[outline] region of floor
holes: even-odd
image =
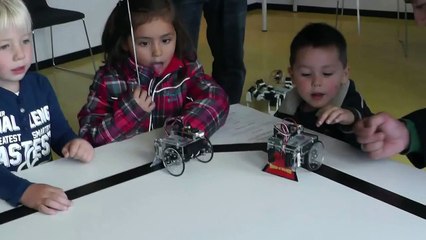
[[[374,112],[385,111],[389,112],[396,117],[400,117],[413,110],[426,106],[426,84],[424,84],[426,73],[426,29],[415,26],[414,21],[408,21],[408,56],[405,57],[401,41],[403,37],[404,29],[403,20],[368,17],[361,17],[361,34],[357,33],[356,16],[344,16],[339,19],[338,27],[345,36],[348,43],[348,54],[350,70],[350,76],[356,83],[356,87]],[[306,24],[310,22],[324,22],[335,25],[335,16],[331,14],[297,13],[283,11],[268,11],[268,32],[261,32],[261,10],[253,10],[248,13],[247,20],[245,47],[245,59],[247,74],[241,103],[246,105],[245,92],[259,79],[263,79],[269,84],[273,84],[270,73],[278,68],[285,72],[288,66],[289,48],[290,43],[295,34]],[[83,76],[51,68],[40,71],[50,79],[57,95],[64,112],[74,130],[78,131],[77,113],[86,100],[88,89],[91,83],[91,77]],[[205,26],[203,22],[199,43],[199,57],[204,66],[207,73],[211,73],[211,65],[212,59],[205,36]],[[85,58],[62,65],[75,70],[84,71],[92,75],[94,71],[89,58]],[[250,106],[266,112],[267,102],[256,102]],[[102,53],[96,56],[97,66],[101,65]],[[404,156],[396,156],[395,159],[403,162],[407,162]]]

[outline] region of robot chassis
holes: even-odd
[[[317,135],[304,132],[303,126],[301,125],[283,120],[283,122],[279,123],[274,126],[273,136],[269,137],[267,144],[268,162],[271,164],[276,164],[281,165],[280,167],[288,169],[295,172],[298,167],[302,166],[311,171],[314,171],[319,169],[323,163],[324,159],[324,144],[319,140]],[[285,162],[281,163],[276,163],[277,157]]]
[[[210,161],[213,157],[213,147],[209,140],[205,137],[204,132],[189,126],[182,126],[178,124],[171,127],[170,133],[164,138],[159,138],[154,140],[155,155],[155,159],[152,165],[155,165],[161,161],[166,169],[171,175],[176,176],[182,175],[185,169],[185,162],[187,162],[191,159],[195,158],[201,162],[206,163]]]

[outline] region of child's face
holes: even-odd
[[[426,26],[426,0],[413,0],[412,2],[415,19],[417,24],[422,26]]]
[[[172,23],[162,18],[155,18],[150,22],[148,22],[137,27],[134,32],[135,38],[135,42],[138,64],[148,67],[152,67],[158,75],[162,74],[163,72],[169,64],[175,52],[176,42],[176,32]],[[131,37],[129,37],[125,49],[129,51],[133,57],[133,46],[131,41]]]
[[[31,64],[32,58],[32,50],[31,33],[13,27],[9,27],[0,32],[0,87],[16,92],[19,91],[19,82],[24,76]]]
[[[308,46],[301,49],[297,52],[294,65],[289,70],[293,82],[299,94],[308,105],[310,108],[319,109],[329,104],[338,93],[342,84],[348,81],[348,67],[344,68],[342,63],[339,59],[338,49],[334,46],[313,48],[312,46]]]

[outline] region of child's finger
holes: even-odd
[[[58,211],[64,211],[69,209],[70,204],[68,204],[65,200],[65,199],[56,198],[54,199],[46,199],[44,203],[44,207],[45,206],[51,209]],[[68,199],[67,201],[69,201]]]
[[[49,215],[53,215],[57,213],[58,211],[54,209],[52,209],[44,205],[40,205],[37,210],[38,211],[45,214]]]
[[[89,149],[85,155],[83,159],[80,159],[84,162],[88,162],[93,160],[94,156],[94,151]]]
[[[47,188],[48,195],[45,196],[38,207],[37,206],[37,210],[43,213],[48,214],[50,215],[55,214],[59,211],[63,211],[68,209],[71,205],[71,201],[69,200],[67,196],[62,189],[55,187],[50,186],[46,186]]]
[[[67,146],[63,148],[62,153],[64,157],[65,158],[69,158],[69,152],[67,148]]]
[[[54,189],[51,194],[50,198],[59,203],[68,207],[70,207],[72,203],[68,198],[68,197],[64,191],[60,188],[55,187],[51,187]]]
[[[149,109],[152,111],[155,107],[155,105],[156,107],[155,102],[151,102],[150,105]]]
[[[332,112],[332,109],[330,109],[326,111],[323,111],[321,115],[319,117],[317,121],[317,127],[321,126],[328,118],[330,113],[331,110]]]
[[[70,146],[68,150],[69,152],[69,157],[74,158],[76,158],[76,156],[79,150],[80,146],[81,145],[77,142],[73,144],[70,144]]]
[[[143,90],[140,92],[140,97],[139,95],[140,99],[142,99],[144,101],[148,100],[147,99],[147,95],[148,97],[147,91]]]
[[[342,112],[337,110],[333,110],[335,111],[331,111],[328,116],[326,120],[327,125],[328,124],[332,124],[340,122],[340,117],[342,116]]]
[[[141,88],[140,87],[136,87],[133,92],[133,96],[134,98],[138,98],[140,94]]]
[[[80,150],[76,157],[81,161],[83,162],[87,162],[91,161],[94,157],[94,150],[87,146],[82,146],[81,145]]]

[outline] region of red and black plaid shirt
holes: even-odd
[[[135,65],[130,58],[122,64],[119,71],[108,65],[103,66],[98,70],[91,86],[87,101],[78,114],[80,129],[79,134],[95,146],[103,145],[111,142],[124,140],[142,132],[149,131],[149,123],[154,128],[162,127],[167,118],[172,117],[182,116],[184,123],[204,131],[207,136],[211,136],[217,129],[223,125],[227,117],[229,109],[228,97],[225,92],[212,78],[205,74],[203,69],[198,61],[183,61],[174,57],[162,75],[157,77],[151,69],[139,66],[140,84],[141,88],[148,91],[153,98],[156,106],[154,110],[150,113],[145,112],[136,102],[132,94],[133,89],[138,85]]]

